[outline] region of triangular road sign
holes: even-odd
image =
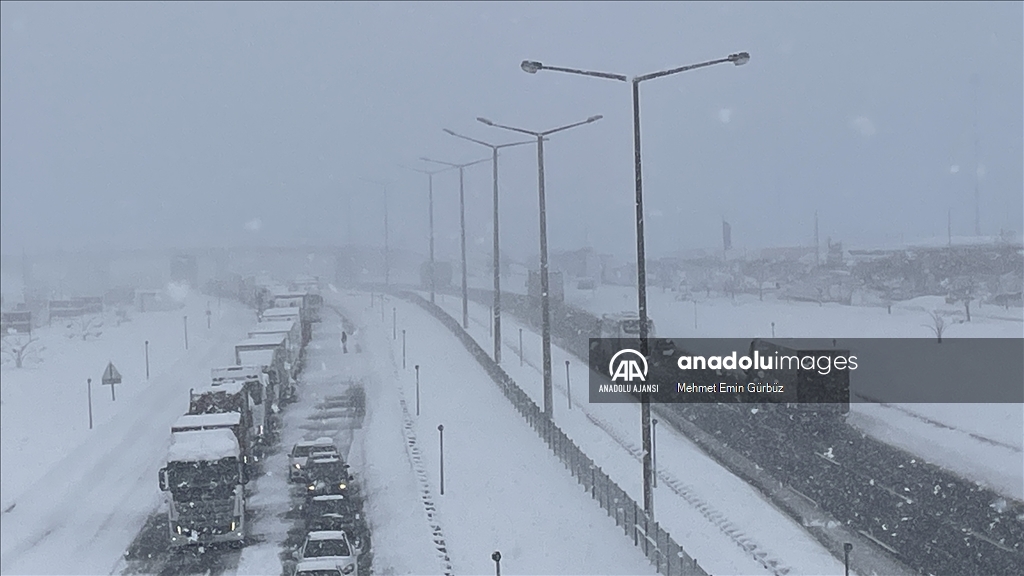
[[[108,362],[108,365],[105,370],[102,377],[102,383],[106,385],[121,383],[121,375],[114,366],[112,362]]]

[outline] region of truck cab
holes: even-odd
[[[159,487],[166,495],[168,510],[168,526],[171,546],[178,547],[194,544],[208,544],[220,542],[243,542],[248,530],[245,520],[246,505],[244,486],[249,481],[237,438],[229,429],[185,430],[172,433],[172,443],[168,451],[166,466],[159,470]]]

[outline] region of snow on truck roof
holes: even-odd
[[[241,366],[228,366],[215,368],[211,369],[211,377],[213,381],[222,380],[253,380],[258,379],[263,374],[262,367],[255,365],[245,365]]]
[[[172,433],[172,443],[169,449],[167,462],[175,462],[215,461],[224,458],[239,456],[240,450],[237,438],[230,430],[219,429],[217,430],[185,431]]]
[[[262,350],[243,350],[237,351],[239,358],[243,364],[249,363],[264,366],[270,366],[274,364],[275,356],[275,350],[260,349]]]
[[[289,332],[294,329],[296,322],[292,319],[286,319],[278,320],[273,320],[260,323],[253,327],[249,332],[250,337],[256,334],[271,334],[281,332]]]
[[[265,317],[292,316],[297,316],[301,313],[299,307],[275,307],[273,308],[269,308],[263,311],[262,316]]]
[[[260,334],[243,340],[236,343],[235,348],[247,346],[257,346],[280,345],[284,343],[286,339],[286,334]]]
[[[201,394],[222,392],[229,395],[233,395],[238,394],[244,390],[244,383],[232,380],[229,381],[221,382],[202,386],[194,388],[190,391],[194,395]]]
[[[219,427],[234,426],[239,424],[241,420],[241,415],[237,412],[228,412],[224,413],[189,415],[181,416],[172,427],[172,433],[176,428]]]

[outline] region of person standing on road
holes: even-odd
[[[343,353],[347,354],[347,332],[343,331],[341,336],[341,340],[343,351]]]

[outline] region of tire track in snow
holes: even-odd
[[[413,421],[403,397],[400,401],[403,414],[403,432],[406,442],[407,454],[417,478],[420,488],[420,494],[432,533],[432,539],[443,569],[443,575],[448,576],[454,576],[454,571],[448,553],[444,534],[436,515],[437,510],[434,504],[428,477],[424,467],[413,428]]]

